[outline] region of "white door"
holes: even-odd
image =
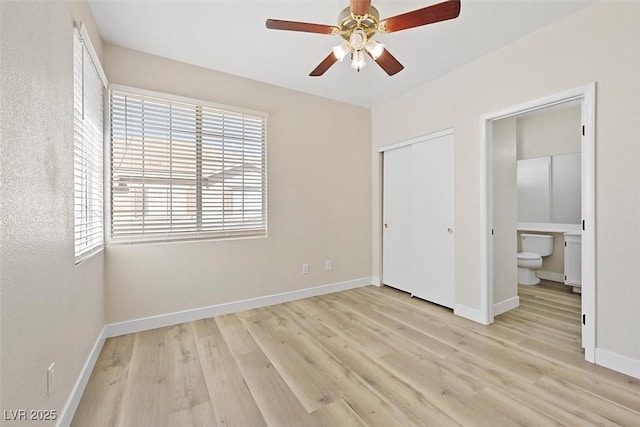
[[[412,253],[413,263],[413,295],[447,307],[453,308],[455,300],[454,225],[454,175],[453,152],[453,134],[412,145],[412,178],[413,188],[412,225],[413,247]]]
[[[454,201],[453,135],[449,134],[384,152],[383,247],[383,283],[409,292],[413,295],[453,309],[455,300]]]
[[[411,249],[411,225],[412,219],[411,210],[411,145],[384,152],[383,200],[383,282],[389,286],[411,292],[411,260],[408,254]]]

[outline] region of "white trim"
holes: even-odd
[[[490,121],[523,115],[532,112],[567,103],[574,101],[583,99],[586,93],[592,85],[595,87],[595,82],[587,85],[576,88],[527,102],[518,105],[512,106],[484,116],[484,119]]]
[[[623,355],[599,348],[595,348],[595,354],[596,364],[603,366],[636,378],[640,379],[640,360],[631,358]]]
[[[107,77],[103,69],[100,61],[84,23],[75,21],[74,26],[78,31],[80,38],[86,49],[105,88],[107,88],[109,84]]]
[[[380,278],[380,277],[373,276],[371,279],[372,280],[372,284],[378,287],[380,287],[382,286],[382,282]]]
[[[582,343],[585,350],[585,359],[590,362],[595,363],[595,349],[597,344],[596,331],[596,294],[597,290],[596,277],[596,226],[596,195],[595,172],[596,168],[595,159],[596,153],[595,149],[596,127],[595,111],[596,107],[596,84],[593,83],[583,88],[584,96],[582,104],[582,122],[586,129],[585,136],[582,137],[582,217],[585,222],[585,228],[582,232],[581,242],[582,254],[581,292],[582,312],[586,317],[587,322],[582,327]]]
[[[492,303],[494,300],[494,291],[493,286],[489,286],[489,283],[493,283],[493,236],[492,232],[493,226],[493,175],[492,171],[493,145],[488,142],[493,140],[493,126],[489,124],[490,119],[482,118],[481,123],[482,135],[481,139],[480,156],[480,184],[479,188],[480,198],[480,279],[479,283],[480,287],[480,311],[482,314],[482,324],[489,324],[493,323]]]
[[[562,273],[550,272],[539,270],[536,273],[537,277],[541,279],[557,282],[564,284],[564,276]]]
[[[109,88],[114,91],[123,92],[172,101],[198,105],[240,113],[253,115],[267,119],[268,117],[268,113],[260,111],[252,110],[240,107],[216,103],[201,99],[187,97],[156,91],[149,90],[140,88],[117,84],[111,84]]]
[[[110,99],[109,88],[105,87],[103,99],[104,103],[103,108],[103,164],[103,195],[104,199],[103,206],[103,226],[104,246],[107,247],[111,245],[111,205],[112,201],[111,186],[111,131],[110,108]]]
[[[493,309],[494,316],[499,315],[516,308],[519,307],[519,296],[516,296],[494,304]]]
[[[596,82],[498,111],[481,117],[480,178],[480,289],[481,296],[480,309],[483,317],[488,324],[493,322],[493,288],[492,284],[493,280],[493,239],[490,233],[493,227],[492,202],[493,198],[492,171],[492,122],[499,119],[511,117],[573,101],[580,101],[582,112],[582,123],[585,127],[585,134],[582,138],[582,217],[585,221],[585,229],[582,233],[582,313],[586,316],[587,322],[582,328],[582,340],[585,351],[585,359],[590,362],[595,361],[596,330],[596,241],[595,192],[595,124]]]
[[[426,141],[454,134],[454,128],[448,128],[437,132],[431,133],[390,145],[379,148],[378,151],[380,153],[394,149],[399,148],[417,143]]]
[[[83,367],[61,412],[56,426],[61,427],[66,427],[70,425],[94,368],[105,342],[106,336],[106,327],[103,327]]]
[[[461,317],[468,319],[481,324],[488,325],[485,321],[482,311],[478,309],[473,308],[460,304],[454,304],[454,314]]]
[[[105,337],[112,337],[154,329],[231,313],[288,302],[355,288],[372,285],[372,277],[363,278],[293,291],[226,303],[148,317],[105,325]]]

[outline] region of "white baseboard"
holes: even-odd
[[[105,337],[113,337],[182,323],[262,307],[336,292],[373,284],[372,276],[358,279],[282,293],[204,307],[143,318],[105,325],[106,332]]]
[[[454,314],[468,319],[481,324],[486,325],[488,324],[485,317],[482,312],[478,309],[473,308],[459,304],[455,304],[454,309]]]
[[[595,348],[595,362],[596,364],[622,373],[640,379],[640,360],[631,358],[623,355],[599,348]]]
[[[85,363],[65,405],[61,411],[56,426],[59,427],[67,427],[70,425],[90,377],[104,344],[106,337],[106,328],[103,328],[98,336],[96,341]]]
[[[518,307],[519,307],[519,298],[520,297],[516,296],[503,301],[502,301],[493,305],[493,315],[496,316]]]
[[[380,287],[382,286],[382,282],[380,278],[375,276],[374,275],[371,279],[372,281],[371,285],[372,284],[376,286]]]
[[[550,272],[549,272],[538,270],[536,273],[537,277],[541,279],[557,282],[562,283],[564,283],[564,275],[560,273]]]

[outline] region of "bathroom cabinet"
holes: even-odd
[[[580,233],[564,233],[564,283],[569,286],[572,286],[574,292],[581,293],[581,275],[582,265],[581,237]]]

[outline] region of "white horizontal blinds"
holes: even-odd
[[[111,91],[111,168],[112,186],[111,227],[113,243],[221,238],[266,234],[265,117],[230,111],[143,95]]]
[[[202,225],[204,229],[262,230],[266,229],[265,178],[264,133],[264,118],[218,110],[202,108],[202,175],[203,180],[202,193]]]
[[[104,86],[93,62],[78,32],[74,30],[74,225],[75,255],[76,263],[102,248],[104,244],[103,201],[103,129],[104,125],[103,106],[103,96]]]

